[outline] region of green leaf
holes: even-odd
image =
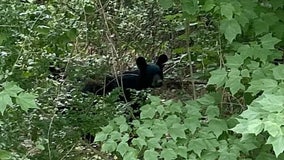
[[[147,145],[148,144],[144,141],[146,140],[140,137],[137,138],[135,138],[132,140],[132,144],[136,146],[138,146],[139,149],[142,149],[142,147]]]
[[[219,117],[220,111],[219,113],[219,108],[215,105],[211,105],[207,107],[206,114],[208,118],[208,120],[210,120],[216,117]]]
[[[102,151],[105,152],[110,153],[116,150],[117,144],[116,142],[112,140],[110,140],[106,141],[105,143],[103,143],[102,147]]]
[[[158,0],[159,3],[162,7],[163,8],[166,10],[167,9],[171,7],[172,7],[173,3],[172,0]]]
[[[193,15],[197,13],[199,8],[198,3],[198,1],[196,0],[189,0],[191,1],[187,0],[181,0],[182,8],[183,13],[185,13],[189,15]]]
[[[182,157],[186,159],[187,159],[187,156],[188,148],[184,146],[178,146],[177,150],[176,148],[176,153]]]
[[[216,84],[217,85],[217,89],[218,88],[224,85],[225,83],[225,81],[227,77],[227,72],[225,70],[221,69],[218,69],[210,72],[211,76],[209,79],[208,84],[214,84],[212,85]]]
[[[218,119],[213,119],[209,122],[208,127],[208,129],[213,132],[216,136],[218,138],[225,130],[226,132],[228,128],[226,122],[224,120]]]
[[[245,90],[245,87],[241,82],[242,77],[238,76],[231,76],[226,82],[225,88],[226,87],[228,87],[229,88],[231,93],[234,95],[240,90]]]
[[[221,6],[221,15],[226,17],[228,19],[232,19],[233,17],[233,13],[235,10],[234,6],[230,3],[224,3],[226,4],[221,4],[220,8]]]
[[[203,139],[201,138],[196,138],[198,139],[193,139],[188,143],[188,147],[189,149],[194,151],[194,153],[195,153],[200,157],[201,157],[201,153],[202,151],[207,149],[207,148],[206,144],[205,144]]]
[[[169,106],[169,111],[172,113],[181,113],[182,112],[181,109],[182,105],[183,106],[181,102],[182,101],[177,101],[179,102],[172,102]]]
[[[149,129],[145,127],[141,127],[137,129],[136,133],[137,133],[139,137],[154,137],[154,136],[153,132]]]
[[[230,43],[235,39],[238,34],[241,34],[241,28],[237,20],[235,19],[229,19],[231,20],[226,19],[221,21],[220,29],[223,34],[224,32],[225,37],[229,42]]]
[[[159,142],[160,140],[160,138],[155,138],[157,137],[153,138],[150,138],[147,142],[148,146],[147,144],[148,148],[154,148],[155,149],[156,148],[161,149],[162,148]]]
[[[262,109],[263,109],[269,112],[278,112],[278,113],[283,111],[284,109],[284,96],[280,95],[268,94],[263,94],[263,96],[262,97],[255,100],[253,104],[256,103],[260,104]]]
[[[163,121],[160,120],[156,120],[154,123],[153,128],[152,126],[152,131],[156,138],[159,138],[166,134],[168,131],[167,124]]]
[[[144,119],[148,118],[153,119],[153,117],[154,117],[156,113],[156,109],[152,106],[154,106],[153,104],[149,104],[147,105],[146,105],[142,107],[141,108],[141,112],[140,116],[141,114],[140,118],[143,119]]]
[[[169,129],[169,133],[174,140],[176,140],[178,138],[186,138],[185,133],[185,129],[186,129],[184,125],[176,123],[177,124],[173,124],[173,126]]]
[[[137,160],[137,155],[138,155],[137,151],[133,149],[133,150],[128,151],[123,158],[123,160]]]
[[[1,33],[0,36],[0,45],[7,39],[7,35],[3,33]]]
[[[256,34],[257,35],[269,32],[269,24],[261,19],[260,20],[259,18],[255,20],[253,24],[254,30]]]
[[[220,155],[219,159],[217,160],[237,160],[238,159],[238,155],[234,154],[236,153],[221,152]]]
[[[121,116],[114,118],[114,122],[115,121],[117,125],[126,124],[126,118],[124,116]]]
[[[78,33],[76,32],[78,32],[76,28],[71,28],[73,29],[69,29],[66,33],[66,34],[70,41],[75,41]]]
[[[166,149],[163,149],[161,153],[161,157],[166,160],[172,160],[177,158],[177,154],[173,149],[169,148],[164,148]]]
[[[184,126],[190,130],[193,135],[197,129],[197,128],[201,127],[200,120],[199,122],[200,117],[198,116],[191,116],[191,117],[184,119]]]
[[[233,55],[235,56],[226,56],[226,62],[227,60],[226,65],[227,66],[230,68],[238,68],[243,64],[244,58],[241,56],[237,54]]]
[[[284,65],[279,65],[272,69],[273,71],[273,75],[276,80],[284,80]]]
[[[266,122],[264,122],[264,131],[267,131],[272,137],[276,137],[281,136],[282,132],[281,129],[281,125],[283,124],[278,124],[268,121]]]
[[[155,151],[152,149],[150,150],[146,150],[144,153],[144,160],[158,160],[159,153]]]
[[[276,88],[277,88],[278,84],[277,86],[277,81],[276,81],[272,79],[259,79],[255,80],[253,79],[250,83],[250,87],[245,91],[247,92],[251,92],[255,95],[256,94],[260,91],[264,90],[265,91],[272,91]]]
[[[0,149],[0,159],[3,160],[7,160],[11,159],[11,153],[7,151],[3,150]]]
[[[119,126],[120,132],[126,132],[127,131],[129,127],[128,124],[122,124]]]
[[[1,92],[0,93],[0,112],[3,114],[6,109],[7,105],[12,106],[13,106],[13,103],[11,97],[8,95],[9,94],[4,91],[3,91]]]
[[[26,111],[31,108],[38,108],[38,106],[37,106],[35,101],[36,97],[35,95],[28,93],[20,93],[16,98],[16,102],[19,106],[20,104],[21,109],[25,111]]]
[[[7,93],[12,97],[17,97],[17,94],[23,91],[23,89],[17,86],[18,85],[14,82],[5,82],[3,85],[4,89],[5,87],[5,92]]]
[[[268,141],[267,139],[267,144],[272,144],[274,153],[275,153],[276,157],[278,157],[280,153],[282,153],[284,150],[284,144],[283,146],[284,142],[284,135],[282,135],[275,137],[269,136]]]
[[[171,127],[173,124],[180,123],[181,119],[175,115],[171,115],[166,118],[166,123],[168,127]]]
[[[95,141],[96,142],[101,141],[105,141],[107,138],[108,134],[107,134],[103,132],[100,132],[96,134],[94,142]]]
[[[129,148],[128,144],[124,142],[120,142],[117,147],[117,150],[123,158],[124,154],[125,156],[125,154],[129,149]]]
[[[273,37],[272,38],[272,33],[268,33],[270,34],[267,34],[260,38],[261,42],[263,48],[270,49],[274,49],[274,47],[277,43],[281,41],[280,39]]]
[[[211,10],[216,6],[214,1],[212,0],[206,0],[204,5],[202,6],[203,10],[207,12]]]
[[[110,133],[110,135],[112,140],[120,140],[121,136],[122,136],[120,132],[116,131],[114,131]]]

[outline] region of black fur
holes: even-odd
[[[93,80],[89,80],[86,84],[83,89],[83,92],[91,92],[97,95],[102,95],[106,94],[110,92],[114,89],[118,87],[121,87],[128,102],[131,98],[130,97],[129,89],[142,90],[148,88],[153,88],[160,87],[162,86],[163,78],[163,70],[164,64],[168,59],[169,58],[164,54],[159,56],[156,63],[147,63],[144,57],[141,57],[137,58],[136,63],[138,70],[130,71],[123,72],[122,74],[117,76],[117,78],[111,76],[107,76],[105,82],[104,86],[99,85],[94,81]]]

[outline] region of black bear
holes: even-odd
[[[129,89],[142,90],[148,88],[153,88],[160,87],[162,86],[163,78],[163,71],[164,63],[168,61],[168,57],[164,54],[163,54],[158,57],[156,63],[147,63],[144,57],[141,57],[137,58],[136,63],[138,70],[124,72],[116,77],[106,77],[105,85],[101,86],[96,83],[93,81],[88,81],[84,87],[82,92],[91,92],[96,94],[97,95],[102,95],[110,92],[114,89],[118,87],[121,87],[124,93],[126,99],[128,102],[131,98],[130,97],[130,93]]]

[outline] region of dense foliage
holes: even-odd
[[[0,138],[0,159],[110,159],[114,157],[127,160],[134,159],[215,159],[284,159],[284,141],[284,86],[283,82],[284,76],[283,56],[284,46],[284,1],[276,0],[158,0],[96,1],[86,0],[36,1],[1,0],[0,7]],[[153,92],[145,91],[133,95],[135,101],[142,95],[148,96],[148,101],[142,102],[140,118],[130,121],[125,112],[133,102],[125,103],[118,101],[119,89],[103,97],[80,92],[84,84],[91,78],[101,83],[109,73],[115,74],[133,67],[135,58],[141,55],[150,59],[160,54],[167,54],[171,60],[166,66],[164,87]],[[90,135],[96,135],[90,144],[84,139]]]

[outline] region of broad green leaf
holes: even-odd
[[[11,153],[7,151],[0,149],[0,159],[3,160],[7,160],[11,159]]]
[[[110,153],[116,150],[117,144],[116,142],[112,140],[110,140],[106,141],[105,143],[103,143],[102,147],[102,151],[105,152]]]
[[[104,127],[102,127],[102,131],[105,133],[111,133],[113,131],[113,127],[114,126],[108,125]]]
[[[263,131],[264,127],[264,125],[262,121],[258,119],[256,119],[248,121],[247,126],[247,131],[244,133],[252,133],[256,135],[257,135],[261,132]]]
[[[123,158],[123,160],[137,160],[138,151],[132,148],[130,149],[129,149]]]
[[[241,28],[237,20],[235,19],[229,19],[231,20],[226,19],[221,21],[220,29],[223,34],[224,32],[225,37],[229,42],[230,43],[235,39],[238,34],[241,34]]]
[[[237,68],[241,66],[241,64],[242,66],[244,61],[243,57],[237,54],[233,55],[235,56],[226,56],[226,62],[227,60],[226,65],[227,66],[230,68]]]
[[[259,19],[254,20],[253,26],[254,28],[254,30],[256,34],[257,35],[261,34],[266,33],[269,31],[269,24],[261,19],[257,18]]]
[[[247,17],[242,13],[240,15],[236,15],[236,17],[235,17],[239,24],[243,27],[245,27],[249,22],[249,18]]]
[[[284,142],[284,135],[282,135],[275,137],[269,136],[268,141],[267,139],[267,144],[272,144],[274,153],[275,153],[276,157],[278,157],[280,153],[282,153],[284,150],[284,144],[283,146]]]
[[[144,141],[146,140],[140,137],[137,138],[135,138],[132,140],[132,144],[136,146],[138,146],[139,149],[142,149],[142,147],[147,145],[148,144]]]
[[[96,134],[94,142],[95,141],[96,142],[101,141],[105,141],[107,138],[108,134],[107,134],[103,132],[100,132]]]
[[[171,127],[173,124],[180,123],[181,119],[175,115],[171,115],[166,118],[166,123],[168,127]]]
[[[241,76],[244,77],[250,77],[250,73],[248,69],[243,69],[241,72]]]
[[[12,106],[13,106],[13,103],[11,98],[5,91],[1,91],[3,92],[0,92],[0,112],[3,114],[6,109],[7,105]]]
[[[147,105],[146,105],[142,107],[141,108],[141,112],[140,116],[141,114],[140,118],[143,119],[144,119],[148,118],[153,119],[153,117],[154,117],[156,113],[156,109],[152,106],[155,106],[151,104]]]
[[[161,158],[163,158],[165,160],[173,160],[177,158],[177,154],[173,149],[169,148],[166,148],[162,150],[161,154]]]
[[[171,0],[158,0],[159,3],[162,7],[163,8],[166,10],[167,9],[171,7],[172,7],[173,3],[173,1]]]
[[[198,116],[191,116],[191,117],[184,119],[184,126],[190,130],[193,135],[197,129],[197,128],[201,127],[200,120],[199,121],[200,117]]]
[[[191,151],[191,150],[195,152],[193,153],[196,153],[200,158],[201,154],[202,151],[207,149],[207,147],[205,143],[204,144],[204,139],[200,138],[196,138],[198,139],[193,139],[189,141],[188,146],[189,150]]]
[[[206,0],[204,5],[202,6],[203,10],[207,12],[211,10],[216,6],[214,1],[212,0]]]
[[[152,128],[152,131],[156,138],[159,138],[166,134],[168,131],[167,124],[163,121],[158,120],[156,121],[155,122]]]
[[[169,111],[172,113],[181,113],[182,112],[181,109],[182,105],[183,106],[181,102],[182,101],[177,101],[179,102],[172,102],[169,106]]]
[[[277,88],[277,81],[276,81],[272,79],[259,79],[255,80],[252,80],[250,83],[250,87],[245,91],[248,92],[252,92],[253,94],[257,94],[258,92],[263,90],[270,91],[275,90],[273,89]]]
[[[153,137],[154,136],[153,132],[149,129],[145,127],[141,127],[137,129],[136,133],[137,133],[139,137]]]
[[[224,85],[225,83],[225,81],[227,77],[227,72],[225,70],[219,69],[211,72],[210,71],[211,77],[209,79],[208,84],[214,84],[212,85],[216,84],[217,85],[217,89],[218,88]]]
[[[265,94],[261,97],[263,98],[260,98],[254,101],[256,102],[262,106],[261,108],[269,112],[280,112],[284,110],[284,96],[280,95],[269,94]]]
[[[20,93],[16,98],[16,102],[19,106],[20,104],[21,109],[25,111],[26,111],[31,108],[38,108],[38,107],[35,101],[36,97],[36,96],[29,93]]]
[[[128,150],[129,148],[128,144],[124,142],[120,142],[117,146],[117,152],[119,152],[122,157],[123,157]]]
[[[114,131],[110,133],[110,135],[112,140],[120,140],[121,136],[122,136],[120,132],[116,131]]]
[[[122,124],[119,126],[120,132],[126,132],[129,128],[128,124],[124,123],[126,124]]]
[[[178,146],[177,150],[176,148],[176,153],[182,157],[186,159],[187,159],[187,156],[188,148],[184,146]]]
[[[157,137],[153,138],[150,138],[147,142],[148,146],[147,144],[148,148],[150,148],[157,149],[155,148],[161,149],[162,148],[159,142],[160,140],[160,138],[155,138]]]
[[[3,85],[4,89],[5,87],[5,92],[7,93],[12,97],[17,97],[17,94],[23,91],[23,89],[17,86],[18,85],[14,82],[5,82]]]
[[[276,80],[284,80],[284,65],[279,65],[274,68],[273,69],[273,75]]]
[[[114,122],[115,121],[117,125],[126,124],[126,118],[124,116],[121,116],[114,118]]]
[[[226,132],[228,128],[226,122],[226,121],[219,119],[212,119],[209,123],[208,125],[208,129],[213,132],[216,136],[218,138],[225,130]]]
[[[158,160],[159,153],[152,149],[150,150],[146,150],[144,153],[144,160]]]
[[[235,10],[234,6],[230,3],[223,3],[225,4],[221,4],[220,8],[221,6],[221,15],[225,16],[227,19],[232,19],[233,17],[233,13]]]
[[[236,75],[230,76],[229,74],[229,77],[227,81],[226,82],[225,87],[228,87],[233,95],[235,94],[240,90],[245,90],[245,87],[241,82],[242,77],[238,75]]]
[[[264,131],[267,131],[271,136],[276,137],[281,136],[282,132],[281,129],[281,125],[283,124],[278,124],[268,121],[266,122],[264,122]]]
[[[237,160],[238,159],[238,155],[234,154],[236,153],[221,152],[220,155],[219,159],[217,160]]]
[[[273,37],[272,38],[272,33],[268,33],[270,34],[267,34],[260,38],[262,46],[264,47],[262,48],[269,49],[274,49],[274,47],[277,43],[281,41],[280,39]]]
[[[186,129],[184,125],[176,123],[177,124],[172,124],[174,125],[170,128],[169,129],[169,133],[174,140],[176,140],[178,138],[186,138],[185,133],[185,129]]]
[[[206,114],[208,118],[208,120],[210,120],[216,117],[219,117],[220,111],[219,113],[219,108],[215,105],[211,105],[207,107]]]
[[[199,8],[198,4],[198,0],[189,0],[191,1],[187,0],[181,0],[182,8],[183,13],[186,13],[190,15],[193,15],[197,13]]]

